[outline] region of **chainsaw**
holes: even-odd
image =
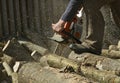
[[[64,28],[61,32],[60,34],[56,33],[54,33],[53,37],[49,38],[57,42],[62,43],[66,42],[77,43],[81,44],[81,41],[79,40],[80,38],[80,32],[78,30],[74,30],[76,29],[75,26],[76,22],[77,24],[77,19],[75,18],[70,22],[66,22],[64,26]]]

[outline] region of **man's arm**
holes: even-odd
[[[81,6],[81,4],[83,0],[70,0],[70,1],[65,11],[58,22],[56,24],[52,24],[52,29],[57,32],[60,33],[64,28],[65,23],[67,22],[71,22],[76,14],[77,14],[77,12]]]
[[[79,9],[81,6],[81,4],[83,0],[70,0],[70,1],[66,9],[61,18],[61,20],[66,21],[72,21],[72,20],[77,13]]]

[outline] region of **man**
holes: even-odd
[[[77,53],[89,52],[90,53],[99,54],[97,55],[101,54],[102,44],[104,33],[104,28],[105,24],[101,11],[100,13],[100,8],[105,5],[108,4],[109,4],[112,10],[115,11],[116,9],[116,12],[114,12],[120,14],[120,9],[118,8],[120,4],[120,1],[118,0],[82,0],[84,1],[80,0],[70,0],[70,1],[67,7],[65,12],[63,14],[60,19],[56,24],[52,24],[52,26],[53,30],[57,32],[58,33],[60,33],[63,29],[63,25],[64,27],[65,22],[70,21],[71,21],[76,14],[79,9],[81,5],[82,4],[84,8],[84,12],[86,13],[87,24],[86,28],[87,26],[87,34],[85,40],[81,43],[83,44],[74,44],[70,45],[70,48],[76,52]],[[119,21],[119,24],[117,23],[119,26],[120,22]],[[120,15],[118,15],[119,17],[120,19]],[[115,16],[117,15],[112,15]]]

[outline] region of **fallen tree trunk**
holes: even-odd
[[[19,41],[19,43],[23,45],[25,48],[31,52],[36,51],[42,55],[46,55],[44,54],[48,53],[48,50],[42,47],[27,41]]]
[[[17,73],[15,73],[13,72],[11,67],[6,63],[8,62],[3,62],[3,66],[5,69],[9,77],[10,75],[12,79],[12,83],[18,83],[18,77]]]
[[[114,50],[118,51],[119,50],[117,46],[118,45],[110,45],[109,47],[109,51]]]
[[[80,65],[80,62],[76,62],[74,61],[63,57],[50,54],[51,55],[48,55],[47,59],[48,63],[51,67],[60,68],[67,66],[69,66],[73,67],[74,70],[79,74],[81,74],[81,72],[84,76],[89,77],[98,81],[101,83],[107,83],[105,82],[110,83],[119,83],[120,81],[120,77],[116,75],[112,72],[108,71],[110,72],[102,70],[99,70],[95,68],[92,67],[94,66],[88,65],[84,65],[82,62]]]
[[[80,62],[88,65],[88,64],[93,66],[94,67],[95,67],[101,70],[105,70],[116,71],[120,71],[120,66],[119,62],[105,57],[92,54],[88,53],[86,53],[82,55],[76,54],[73,52],[69,55],[69,58],[73,59],[77,61],[81,61]],[[49,56],[49,54],[48,50],[42,47],[38,46],[37,45],[38,49],[37,50],[35,45],[35,48],[33,44],[31,44],[31,47],[29,43],[26,44],[23,44],[30,49],[34,50],[35,49],[42,55],[46,54],[47,55],[39,58],[41,59],[37,60],[42,64],[43,64],[44,67],[44,64],[47,65],[47,61],[48,57],[52,57],[53,56]],[[49,59],[53,59],[54,60],[53,58],[49,58]],[[57,57],[56,60],[58,60]],[[55,54],[50,54],[53,55]]]
[[[115,75],[110,72],[106,71],[101,71],[91,67],[82,66],[81,69],[82,74],[89,78],[95,79],[96,80],[100,82],[101,83],[120,83],[120,77]]]
[[[100,70],[114,71],[120,71],[120,63],[116,60],[111,59],[106,57],[101,56],[88,53],[86,53],[80,54],[80,55],[73,52],[71,52],[71,54],[69,56],[70,59],[73,59],[80,62],[85,65],[90,65],[99,69]]]
[[[103,48],[102,53],[101,55],[107,57],[113,58],[120,59],[120,51],[112,50],[108,50],[104,49]]]
[[[41,67],[38,63],[32,62],[31,63],[27,63],[22,65],[21,68],[20,67],[18,74],[19,72],[19,83],[88,83],[92,82],[93,83],[97,83],[89,80],[88,79],[76,74],[66,73],[61,73],[59,72],[60,70],[48,67],[42,68]]]

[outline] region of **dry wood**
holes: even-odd
[[[11,68],[7,63],[8,62],[3,62],[3,66],[5,69],[9,77],[10,75],[11,77],[11,75],[13,72]]]
[[[114,50],[118,51],[118,49],[117,45],[110,45],[109,48],[110,52],[112,50]]]
[[[11,75],[12,79],[12,83],[19,83],[18,79],[19,80],[18,78],[18,74],[13,72]]]
[[[76,62],[72,60],[64,58],[65,57],[58,56],[54,54],[48,54],[47,57],[47,61],[50,66],[60,68],[67,66],[72,66],[75,71],[78,72],[79,66],[79,65],[81,65]]]
[[[16,72],[18,71],[20,66],[20,62],[16,61],[14,66],[13,67],[13,71]]]
[[[19,73],[19,77],[20,77],[19,79],[20,83],[91,83],[89,82],[96,83],[92,81],[91,81],[86,78],[83,77],[79,75],[68,73],[62,73],[58,72],[61,70],[57,69],[56,69],[48,67],[41,68],[41,67],[38,63],[32,62],[31,63],[27,63],[22,65],[18,73]]]
[[[107,83],[105,82],[110,83],[119,83],[120,81],[120,76],[119,78],[116,74],[115,76],[115,73],[109,71],[99,70],[94,68],[90,65],[86,64],[88,65],[82,64],[79,63],[81,62],[76,62],[72,60],[65,58],[63,58],[63,57],[51,54],[49,55],[48,55],[47,59],[48,63],[51,67],[60,68],[67,66],[69,66],[73,67],[73,68],[78,74],[82,73],[84,76],[89,77],[98,81],[101,83]]]
[[[46,49],[40,46],[27,41],[19,41],[20,45],[21,43],[25,48],[31,52],[31,56],[35,59],[34,60],[38,61],[41,65],[42,66],[48,66],[47,62],[46,58],[47,59],[45,55],[44,57],[45,54],[50,53],[48,50],[49,49]]]
[[[15,58],[17,60],[25,60],[30,61],[34,59],[31,57],[29,52],[22,46],[21,45],[16,39],[11,39],[13,40],[9,40],[6,45],[5,45],[3,49],[3,53],[4,53]]]
[[[106,57],[101,56],[88,53],[78,54],[77,54],[73,52],[71,52],[71,54],[69,56],[70,59],[73,59],[77,61],[82,62],[82,64],[86,65],[90,65],[99,69],[100,70],[116,71],[120,71],[120,63],[116,60],[111,59]]]
[[[102,54],[100,55],[108,57],[113,58],[119,59],[120,57],[120,51],[112,50],[103,49],[102,52]]]
[[[81,69],[82,74],[89,78],[92,78],[98,81],[100,82],[98,83],[120,83],[120,77],[111,73],[112,72],[98,70],[96,69],[95,68],[82,66]]]
[[[33,51],[31,54],[31,55],[33,58],[35,60],[39,62],[40,58],[42,57],[41,54],[36,51]]]
[[[12,83],[18,83],[18,74],[13,72],[12,68],[6,63],[8,62],[3,62],[3,66],[5,69],[9,77],[10,75],[12,78]]]
[[[44,54],[48,53],[48,49],[46,49],[36,44],[26,41],[19,41],[20,45],[21,44],[31,52],[36,51],[42,55],[46,55]]]

